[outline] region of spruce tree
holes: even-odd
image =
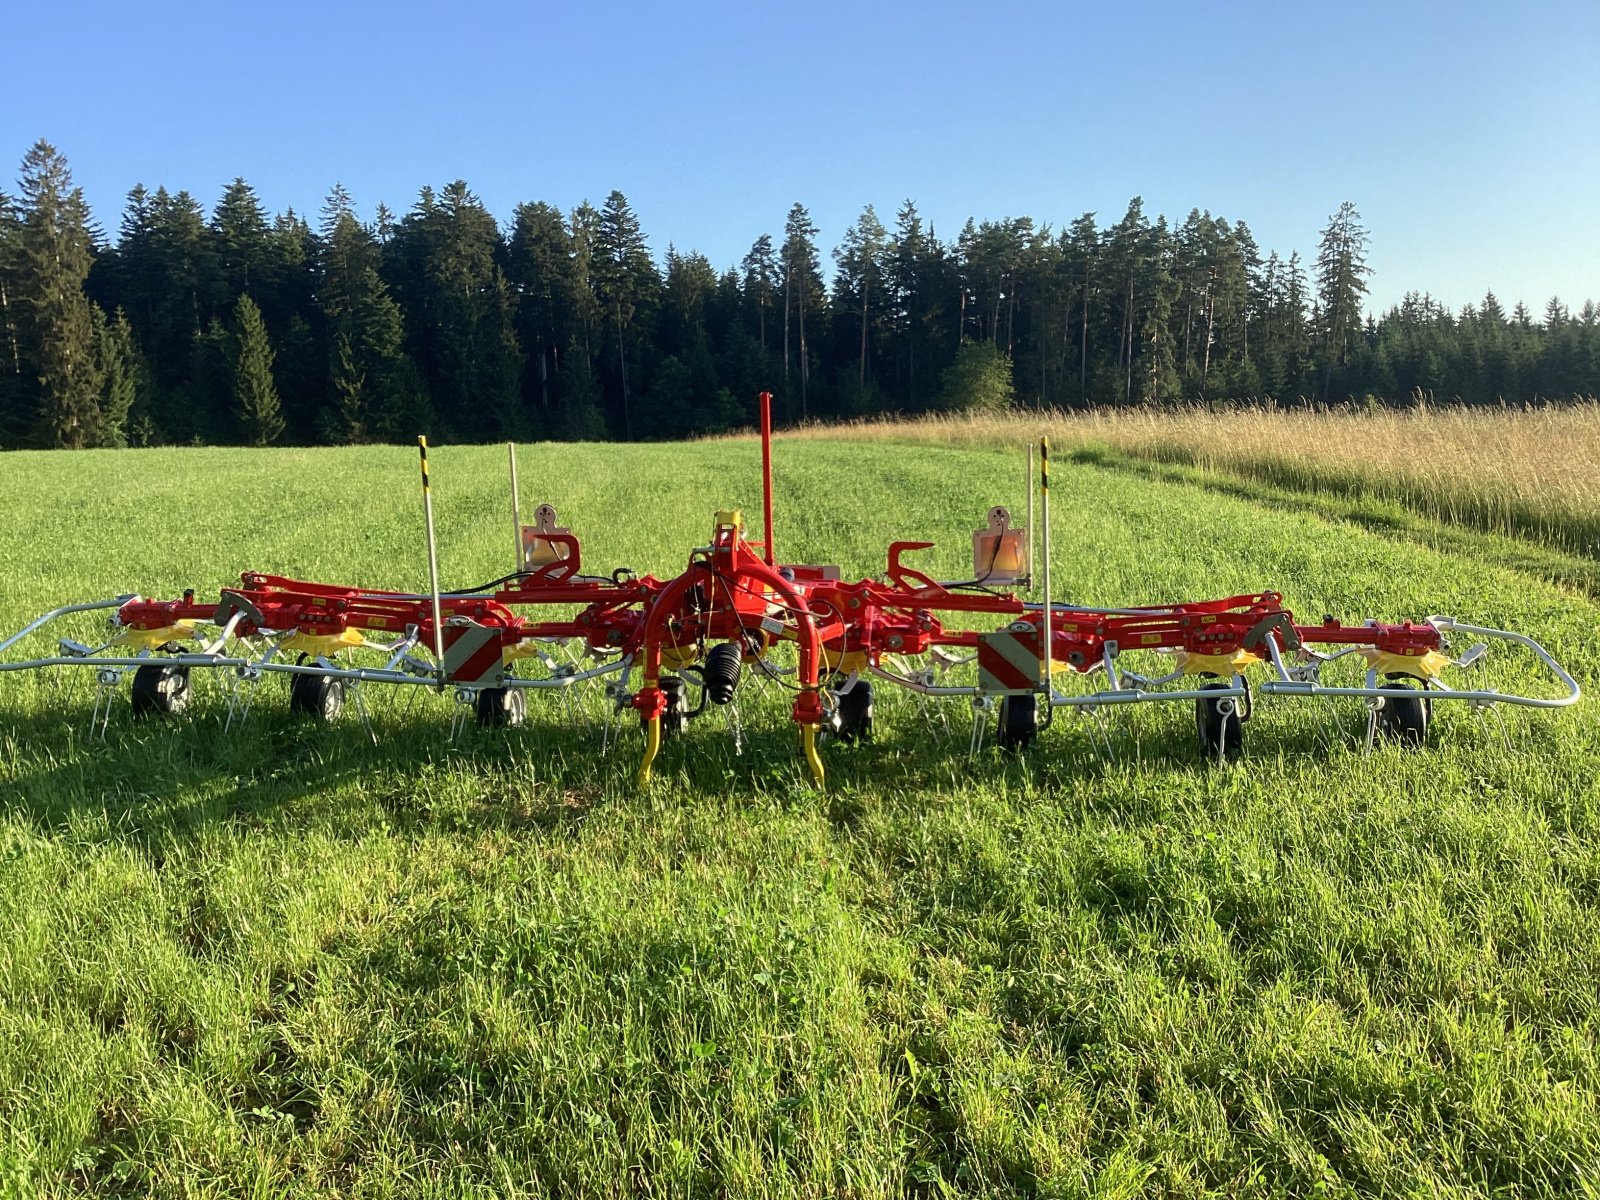
[[[757,308],[757,326],[759,343],[764,352],[767,348],[766,313],[772,302],[773,292],[779,277],[778,265],[770,234],[762,234],[742,260],[743,278],[743,295],[747,302],[753,301]]]
[[[242,178],[235,178],[226,188],[214,211],[211,223],[217,249],[217,262],[223,293],[232,296],[248,293],[265,296],[272,293],[272,258],[269,227],[264,210],[252,187]]]
[[[894,237],[888,249],[885,281],[891,343],[895,374],[894,384],[910,404],[916,404],[917,335],[921,326],[922,268],[925,241],[921,218],[909,197],[898,212]]]
[[[859,341],[857,390],[858,400],[865,395],[873,327],[872,304],[882,305],[887,254],[887,233],[870,203],[865,208],[854,225],[847,229],[842,245],[834,250],[834,256],[838,269],[835,279],[836,310],[854,309]]]
[[[92,247],[88,226],[89,214],[80,189],[75,188],[65,158],[42,139],[29,151],[23,162],[21,179],[22,221],[19,237],[23,376],[35,383],[33,441],[45,447],[72,448],[95,445],[98,437],[100,376],[95,348],[96,311],[82,289],[90,271]]]
[[[16,445],[22,440],[31,416],[30,406],[25,398],[31,391],[24,386],[21,357],[19,291],[21,276],[21,218],[19,208],[9,196],[0,191],[0,449]]]
[[[123,311],[119,308],[109,321],[96,309],[98,316],[96,345],[103,382],[100,400],[99,445],[107,447],[119,448],[129,445],[129,423],[139,394],[139,364],[131,328]]]
[[[425,188],[413,210],[401,221],[390,244],[383,249],[384,272],[407,322],[411,351],[446,424],[456,437],[484,439],[500,435],[518,407],[522,361],[515,334],[513,312],[499,261],[505,249],[493,217],[463,181],[457,180],[436,194]]]
[[[1361,299],[1367,292],[1365,277],[1372,273],[1365,260],[1369,236],[1353,203],[1346,200],[1330,218],[1321,238],[1317,260],[1318,298],[1323,349],[1323,399],[1327,401],[1333,367],[1345,365],[1350,345],[1359,334],[1361,326]]]
[[[629,350],[641,318],[649,315],[661,284],[648,251],[639,221],[621,191],[611,191],[600,213],[594,248],[594,269],[597,297],[601,305],[602,319],[611,326],[620,382],[624,436],[632,438],[631,396],[634,385],[629,376]]]
[[[809,416],[810,350],[808,340],[807,313],[813,313],[813,328],[821,312],[824,293],[815,238],[819,230],[803,205],[795,202],[786,218],[784,243],[781,252],[785,313],[784,346],[785,382],[790,376],[790,328],[795,328],[802,420]]]
[[[334,407],[324,418],[321,431],[326,440],[347,444],[360,444],[367,439],[367,420],[366,373],[358,364],[347,333],[339,332],[334,337],[332,372]]]
[[[351,444],[367,441],[375,434],[399,437],[415,434],[410,427],[418,414],[417,376],[404,350],[403,317],[378,271],[381,251],[373,232],[356,221],[347,202],[333,209],[324,229],[322,285],[318,292],[332,337],[329,365],[333,396],[330,409],[319,418],[319,430],[326,440]]]
[[[277,393],[272,376],[273,352],[258,308],[247,294],[240,296],[234,315],[233,397],[238,425],[248,445],[265,446],[276,440],[285,428]]]
[[[517,334],[529,357],[527,380],[531,389],[536,383],[536,396],[542,410],[551,403],[551,385],[560,367],[559,352],[567,343],[572,301],[572,246],[561,211],[547,203],[518,204],[514,214],[512,235],[509,239],[507,277],[517,296]]]

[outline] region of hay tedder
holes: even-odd
[[[1275,590],[1167,605],[1106,607],[1066,603],[1052,597],[1048,439],[1029,452],[1027,525],[1015,526],[1008,508],[995,506],[974,536],[971,578],[940,581],[904,561],[931,542],[892,541],[883,576],[850,582],[833,566],[781,562],[773,536],[770,395],[761,395],[763,531],[754,541],[737,509],[715,513],[709,543],[691,551],[684,571],[666,580],[621,569],[603,575],[585,572],[579,539],[543,504],[529,526],[520,519],[514,447],[509,464],[518,569],[470,591],[440,591],[425,440],[419,438],[430,586],[428,593],[377,591],[248,572],[216,597],[156,600],[130,595],[54,608],[0,643],[0,673],[57,668],[88,669],[98,682],[90,729],[106,729],[124,678],[130,675],[133,718],[177,715],[189,705],[196,670],[216,670],[226,685],[228,730],[247,719],[259,684],[270,675],[288,676],[290,709],[327,722],[339,717],[348,698],[371,731],[363,688],[379,683],[450,693],[458,703],[452,736],[473,716],[482,727],[523,724],[530,690],[572,694],[585,684],[605,688],[609,714],[636,713],[644,734],[639,780],[646,783],[663,744],[711,706],[725,708],[737,743],[736,694],[749,675],[785,689],[812,778],[823,782],[820,740],[856,741],[873,733],[875,686],[892,685],[928,699],[957,699],[974,711],[968,751],[976,755],[992,730],[1002,750],[1023,751],[1063,708],[1098,716],[1138,704],[1190,704],[1201,754],[1220,764],[1239,755],[1256,696],[1362,700],[1366,709],[1366,746],[1384,738],[1418,746],[1426,740],[1434,703],[1458,700],[1483,715],[1499,704],[1555,709],[1578,701],[1574,679],[1532,638],[1436,616],[1398,623],[1299,622]],[[1493,642],[1521,646],[1560,684],[1559,694],[1541,697],[1451,682],[1479,665]],[[97,643],[58,637],[53,655],[16,660],[2,657],[75,613],[109,614],[109,632]],[[1038,600],[1034,594],[1034,497],[1043,524]],[[1453,658],[1449,638],[1483,639]],[[605,722],[605,746],[615,742],[613,718]]]

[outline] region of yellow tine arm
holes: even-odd
[[[640,766],[637,782],[639,787],[646,787],[650,782],[652,765],[660,749],[661,737],[660,717],[655,717],[646,723],[646,742],[644,756]]]
[[[802,726],[802,742],[804,754],[811,771],[815,785],[820,789],[825,786],[825,776],[824,767],[817,749],[817,726],[809,724]]]

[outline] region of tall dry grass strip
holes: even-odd
[[[786,435],[971,445],[1018,443],[1047,432],[1064,452],[1094,448],[1153,462],[1184,465],[1293,490],[1390,501],[1437,521],[1542,541],[1591,557],[1600,549],[1600,401],[1592,397],[1576,404],[1524,410],[1434,406],[1400,410],[1179,407],[933,417],[812,427]]]

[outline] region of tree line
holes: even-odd
[[[402,217],[380,204],[370,223],[357,218],[351,196],[336,185],[314,224],[292,210],[270,218],[251,186],[235,178],[209,213],[188,192],[133,188],[113,240],[96,225],[62,155],[42,140],[24,156],[16,196],[0,193],[0,447],[70,447],[197,443],[349,443],[409,439],[420,431],[455,440],[673,438],[749,425],[754,394],[773,390],[781,421],[1001,407],[1067,407],[1226,399],[1535,402],[1595,391],[1600,380],[1600,314],[1591,300],[1575,313],[1553,297],[1537,319],[1519,302],[1508,314],[1493,294],[1456,312],[1416,292],[1378,317],[1365,312],[1368,233],[1353,203],[1342,204],[1323,230],[1314,262],[1261,250],[1246,224],[1194,210],[1179,224],[1148,215],[1138,197],[1112,225],[1087,212],[1062,230],[1022,217],[968,223],[945,241],[907,200],[887,226],[869,204],[840,238],[825,280],[817,225],[797,202],[778,233],[758,236],[740,263],[719,270],[702,254],[669,246],[659,262],[623,193],[565,212],[545,202],[520,203],[504,229],[462,181],[425,189]]]

